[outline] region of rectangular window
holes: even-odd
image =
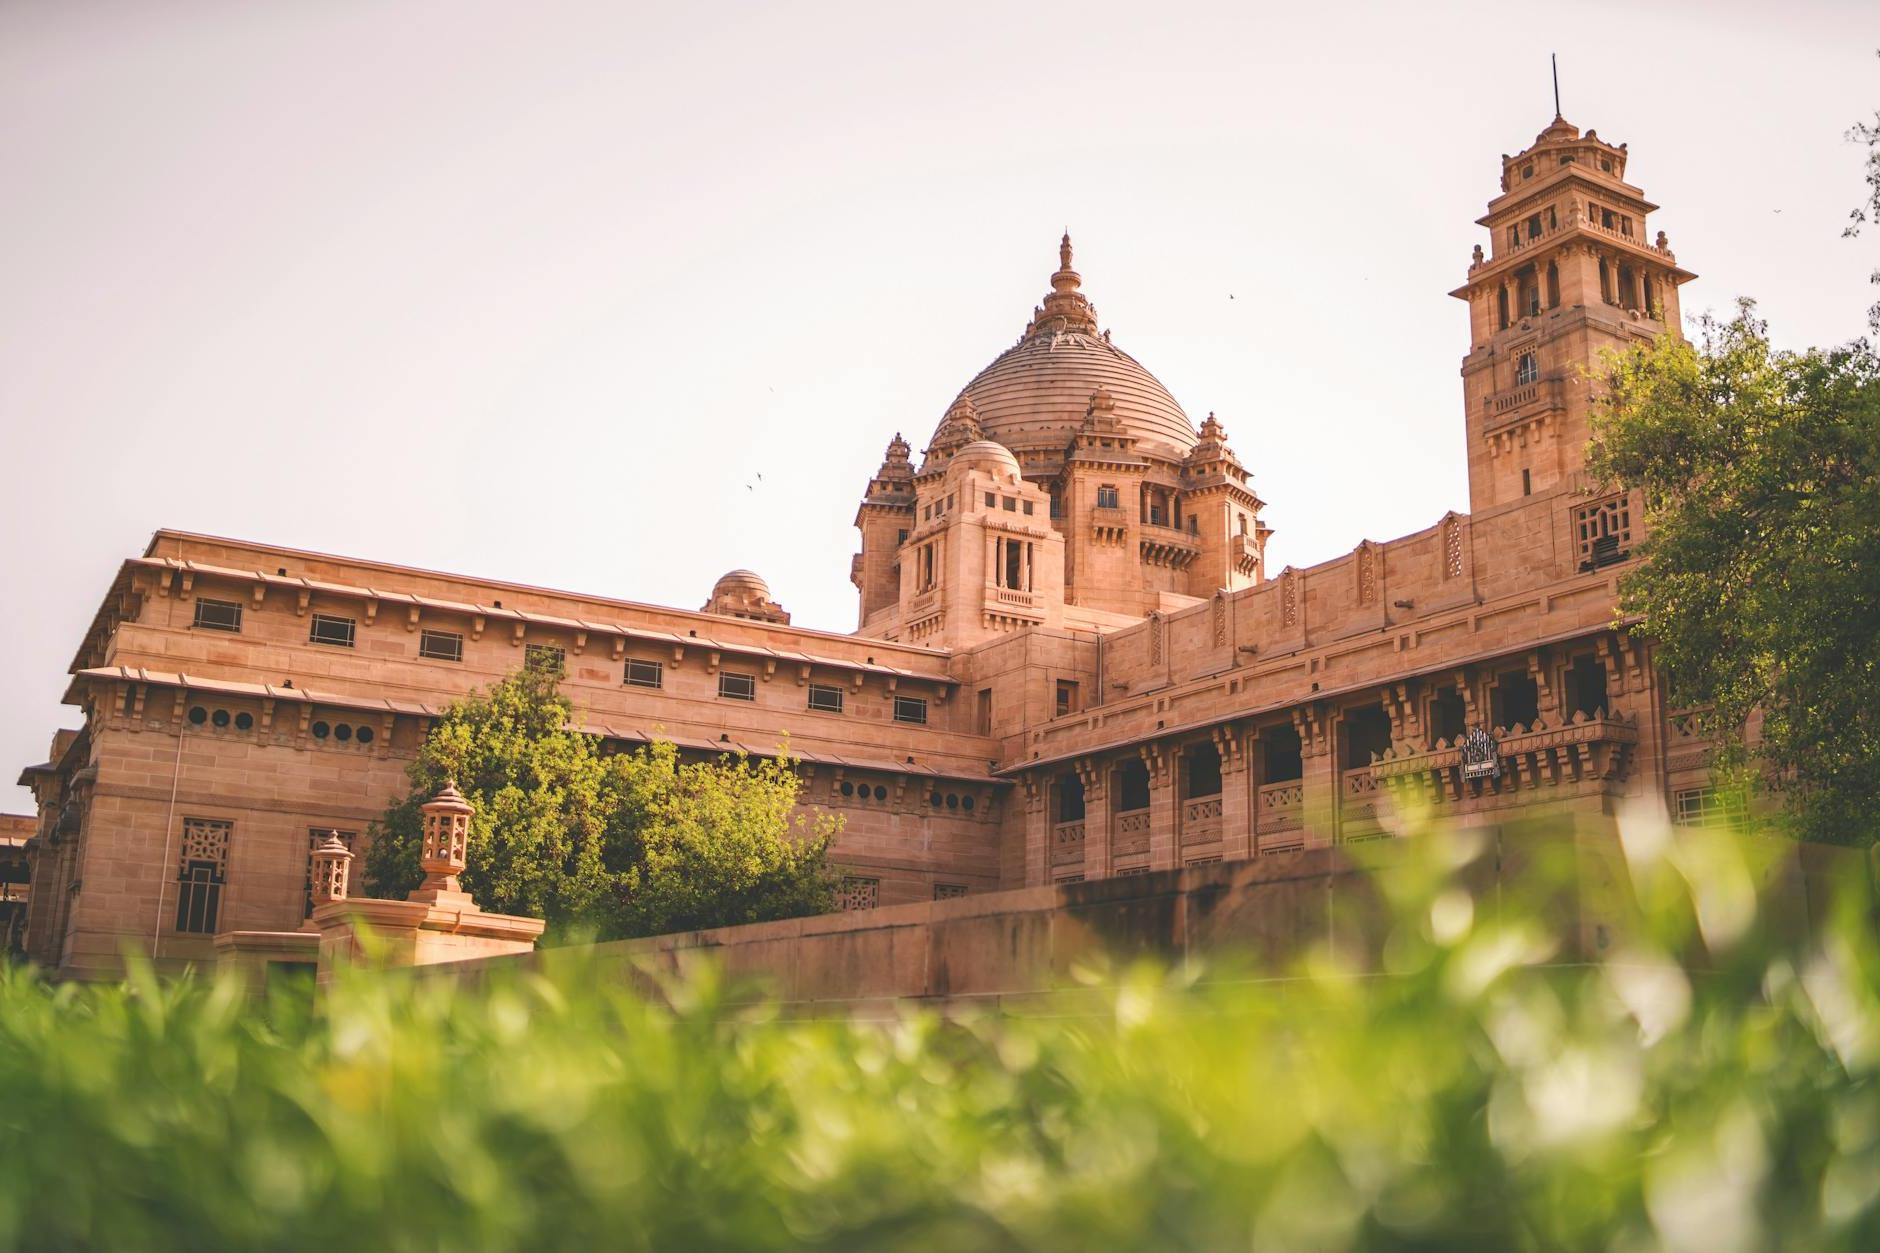
[[[1631,540],[1629,525],[1629,502],[1621,496],[1576,508],[1574,515],[1580,570],[1585,571],[1596,569],[1622,561],[1628,557]]]
[[[934,887],[934,900],[958,899],[967,895],[967,886],[962,884],[936,883]]]
[[[531,668],[545,667],[557,675],[566,673],[566,651],[563,647],[544,644],[526,644],[525,649],[525,665]]]
[[[354,647],[356,623],[352,618],[315,613],[312,618],[309,637],[310,642],[349,648]]]
[[[1096,497],[1096,507],[1114,509],[1119,507],[1119,488],[1114,485],[1103,485],[1098,487]]]
[[[894,699],[894,720],[898,722],[924,725],[927,721],[927,703],[926,699],[896,695]]]
[[[986,508],[995,508],[997,504],[997,495],[991,491],[984,494]]]
[[[993,715],[993,696],[991,688],[979,690],[977,694],[976,717],[976,725],[979,735],[992,735]]]
[[[808,689],[808,709],[839,714],[844,711],[844,692],[841,687],[832,685],[811,684]]]
[[[1077,711],[1078,683],[1073,680],[1059,679],[1056,684],[1056,714],[1061,717]]]
[[[183,934],[214,935],[217,930],[221,889],[225,882],[232,822],[185,817],[183,821],[182,849],[178,867],[178,895],[174,930]]]
[[[721,698],[745,701],[755,701],[756,681],[753,675],[726,671],[719,674],[718,693]]]
[[[844,875],[836,898],[837,910],[844,912],[874,908],[878,905],[880,879],[871,877]]]
[[[1001,503],[1002,511],[1012,512],[1016,512],[1017,500],[1013,497],[1003,497]]]
[[[1022,513],[1026,515],[1034,515],[1034,502],[1028,501],[1022,502]]]
[[[242,619],[242,607],[239,603],[199,598],[195,602],[193,624],[196,628],[232,632],[240,632]]]
[[[426,629],[420,633],[419,655],[424,658],[458,662],[462,661],[464,637],[460,633]]]
[[[624,677],[625,684],[633,686],[656,689],[663,688],[663,662],[634,659],[627,659]]]
[[[1516,386],[1524,386],[1534,383],[1538,380],[1538,367],[1536,354],[1530,351],[1521,353],[1517,360]]]

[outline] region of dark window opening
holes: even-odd
[[[1531,495],[1532,488],[1531,481],[1531,469],[1523,467],[1522,472],[1522,478],[1523,496]]]
[[[1303,778],[1301,744],[1296,728],[1290,725],[1282,725],[1262,730],[1259,734],[1262,757],[1261,783],[1266,784],[1294,781]]]
[[[1584,655],[1573,661],[1567,672],[1567,695],[1571,712],[1591,716],[1603,713],[1607,707],[1607,673],[1605,667],[1596,656]]]
[[[1549,308],[1558,308],[1561,302],[1560,285],[1557,263],[1548,262],[1546,283],[1547,291],[1547,304]]]
[[[419,655],[424,658],[460,662],[463,656],[463,636],[459,633],[427,629],[421,632],[420,638]]]
[[[1527,386],[1538,381],[1538,365],[1536,352],[1531,351],[1521,353],[1517,360],[1516,381],[1516,386]]]
[[[756,682],[754,675],[732,672],[721,672],[719,676],[718,693],[721,698],[745,701],[755,701]]]
[[[219,911],[220,891],[224,881],[216,863],[207,861],[192,861],[187,863],[179,880],[179,892],[175,922],[175,929],[178,933],[212,935],[216,933]]]
[[[1491,710],[1493,722],[1497,728],[1508,730],[1518,726],[1530,729],[1538,716],[1538,690],[1534,679],[1525,671],[1509,671],[1500,675],[1494,689]]]
[[[1212,743],[1202,743],[1188,746],[1182,753],[1183,799],[1218,796],[1222,788],[1220,755]]]
[[[311,622],[309,638],[310,642],[349,648],[354,646],[356,623],[352,618],[319,614],[314,614]]]
[[[1096,499],[1096,507],[1114,509],[1119,507],[1119,489],[1114,485],[1102,485],[1097,488]]]
[[[1374,755],[1381,755],[1391,747],[1391,731],[1390,720],[1381,705],[1369,705],[1346,711],[1343,720],[1345,756],[1343,768],[1348,770],[1370,765]]]
[[[923,724],[927,723],[927,703],[925,699],[901,696],[895,696],[893,715],[895,721],[904,723]]]
[[[1508,294],[1505,286],[1498,290],[1498,320],[1500,329],[1505,329],[1510,325]]]
[[[1148,808],[1150,804],[1149,778],[1146,765],[1139,760],[1127,760],[1121,766],[1118,773],[1118,813],[1129,812]]]
[[[1053,786],[1054,823],[1081,822],[1085,816],[1085,797],[1083,784],[1075,774],[1066,773],[1056,776]]]
[[[979,734],[988,735],[992,734],[993,712],[992,689],[979,689],[977,694],[976,709],[976,726]]]
[[[1078,683],[1073,680],[1059,679],[1056,684],[1056,716],[1064,716],[1077,711]]]
[[[1432,699],[1430,709],[1430,729],[1432,741],[1447,741],[1452,747],[1464,735],[1466,728],[1466,707],[1460,692],[1452,686],[1438,691]]]
[[[231,632],[240,632],[242,619],[242,607],[239,603],[199,598],[195,603],[193,626],[198,628]]]
[[[844,708],[844,692],[841,687],[832,685],[811,684],[808,689],[807,707],[812,710],[841,714]]]

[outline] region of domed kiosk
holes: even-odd
[[[1173,396],[1149,370],[1111,341],[1073,266],[1069,234],[1060,241],[1058,268],[1018,341],[978,373],[951,402],[915,469],[909,445],[897,434],[865,495],[856,521],[863,543],[850,572],[861,596],[861,633],[894,639],[921,639],[953,647],[965,643],[957,611],[943,631],[919,614],[922,577],[908,578],[906,552],[976,510],[1008,513],[1051,534],[1053,556],[1032,548],[1028,560],[1056,560],[1061,603],[1045,616],[1076,627],[1113,628],[1260,580],[1269,529],[1259,520],[1260,502],[1212,413],[1198,431]],[[955,467],[1042,493],[1042,499],[983,489],[961,500]],[[1011,629],[1011,624],[975,615],[976,630]],[[1010,592],[988,576],[988,592]]]
[[[720,577],[714,585],[708,601],[701,607],[701,612],[749,620],[785,624],[790,623],[790,616],[784,608],[773,600],[767,582],[754,572],[747,569],[735,569]]]

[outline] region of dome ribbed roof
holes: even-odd
[[[1115,416],[1140,442],[1139,451],[1158,451],[1179,460],[1198,442],[1194,427],[1172,395],[1147,369],[1098,331],[1095,309],[1080,291],[1081,279],[1072,268],[1068,234],[1060,247],[1060,268],[1052,279],[1053,291],[1036,312],[1023,338],[979,373],[960,393],[971,401],[983,437],[1017,451],[1061,450],[1082,424],[1093,392],[1103,386],[1115,401]]]

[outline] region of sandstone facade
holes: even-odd
[[[1694,712],[1666,709],[1647,650],[1613,625],[1616,581],[1641,533],[1634,501],[1591,494],[1581,467],[1589,400],[1583,373],[1600,349],[1677,331],[1680,270],[1640,190],[1625,181],[1627,153],[1556,118],[1526,151],[1502,159],[1501,190],[1480,222],[1491,234],[1454,295],[1468,302],[1470,338],[1462,369],[1472,512],[1302,568],[1267,570],[1265,507],[1213,414],[1196,426],[1162,385],[1101,329],[1064,239],[1050,291],[1018,339],[951,402],[919,462],[896,435],[857,515],[859,628],[852,636],[799,628],[751,571],[726,574],[696,612],[170,531],[123,564],[73,662],[69,700],[85,714],[24,777],[39,798],[27,951],[68,975],[114,971],[126,943],[170,964],[214,958],[216,933],[295,931],[310,912],[312,846],[330,829],[355,842],[405,786],[404,767],[444,704],[513,670],[533,648],[557,652],[582,723],[617,747],[669,737],[688,753],[774,752],[784,735],[801,762],[805,804],[844,814],[845,906],[865,908],[1203,864],[1390,835],[1406,801],[1475,825],[1542,809],[1600,823],[1633,797],[1694,817],[1708,805],[1706,747]]]

